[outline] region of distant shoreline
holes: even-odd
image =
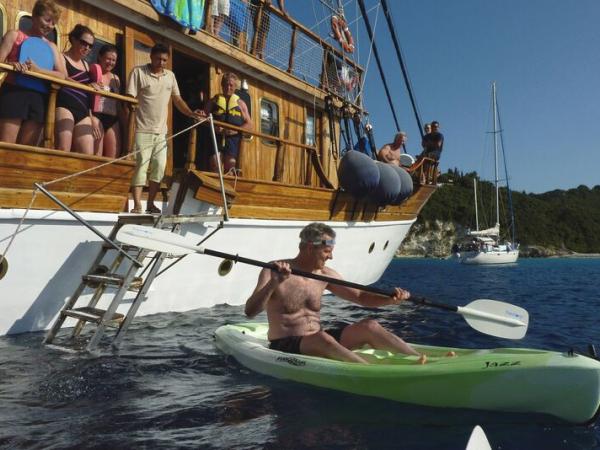
[[[572,254],[549,255],[547,256],[519,256],[519,259],[539,259],[554,258],[577,259],[589,259],[600,258],[600,253],[574,253]],[[417,255],[416,255],[395,255],[394,258],[413,259],[421,258],[426,259],[452,259],[452,255],[444,256]]]

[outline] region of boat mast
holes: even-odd
[[[476,227],[476,231],[479,231],[478,216],[477,194],[477,183],[476,178],[473,179],[474,191],[474,195],[475,211]]]
[[[496,94],[496,87],[495,82],[492,82],[493,113],[493,129],[494,151],[495,175],[496,206],[496,226],[499,230],[499,189],[498,166],[498,158],[497,135],[497,117]]]
[[[514,213],[511,190],[510,188],[506,156],[503,138],[503,134],[501,131],[500,136],[500,148],[502,152],[503,162],[506,181],[506,185],[509,209],[511,222],[510,226],[511,236],[511,240],[513,244],[516,243],[516,235]],[[497,101],[496,105],[498,117],[498,125],[500,130],[503,130],[501,119],[501,115],[499,109]]]

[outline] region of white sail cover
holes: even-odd
[[[494,227],[483,230],[473,231],[471,231],[467,234],[470,236],[493,236],[498,237],[500,233],[499,226],[497,223]]]

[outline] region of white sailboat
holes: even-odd
[[[494,81],[492,87],[493,130],[494,152],[495,184],[495,193],[496,221],[494,226],[483,230],[479,230],[479,225],[477,207],[477,192],[476,181],[474,179],[476,227],[476,231],[470,231],[467,235],[467,242],[461,245],[457,256],[461,263],[468,264],[500,264],[515,263],[519,255],[518,245],[514,243],[514,220],[511,201],[509,204],[510,213],[513,232],[512,243],[508,241],[502,241],[500,237],[499,179],[498,170],[498,135],[501,131],[498,130],[498,113],[496,97],[496,86]],[[508,187],[508,176],[506,176],[507,182],[507,190],[510,198],[510,191]]]

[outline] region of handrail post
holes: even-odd
[[[191,129],[188,140],[187,155],[185,167],[187,171],[188,170],[196,169],[196,165],[195,163],[196,159],[197,145],[197,127]]]
[[[134,149],[135,137],[135,120],[137,105],[133,104],[129,104],[129,115],[128,119],[127,140],[127,153],[132,153]]]
[[[210,124],[211,134],[216,161],[220,183],[224,212],[223,216],[225,221],[229,220],[227,200],[225,191],[223,174],[217,141],[212,114],[211,113],[208,117]]]
[[[281,182],[283,178],[284,159],[284,147],[280,141],[276,141],[277,150],[276,151],[276,157],[274,171],[273,181]]]
[[[252,40],[251,54],[256,56],[258,40],[258,36],[261,31],[259,28],[262,22],[262,17],[264,5],[262,1],[261,1],[256,12],[254,19],[254,32]]]
[[[292,34],[290,47],[290,51],[288,63],[288,67],[287,71],[288,73],[292,73],[294,64],[294,58],[297,42],[297,26],[294,24],[292,24],[293,29]]]
[[[47,108],[45,125],[44,130],[44,147],[49,149],[53,149],[55,145],[55,129],[56,107],[56,102],[57,96],[60,86],[54,83],[50,83],[50,93],[48,99],[48,104]]]

